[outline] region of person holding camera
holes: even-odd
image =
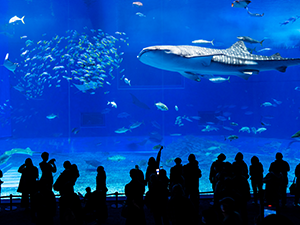
[[[53,180],[53,176],[52,173],[55,173],[57,170],[55,163],[56,160],[54,158],[48,161],[49,157],[49,153],[47,152],[43,152],[41,155],[43,161],[40,163],[39,164],[42,174],[40,181],[40,190],[50,190],[52,191]]]

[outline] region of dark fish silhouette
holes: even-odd
[[[85,160],[85,162],[89,165],[94,166],[92,167],[97,167],[101,165],[101,161],[100,163],[99,161],[95,159],[90,159],[92,160]]]
[[[130,93],[130,94],[132,97],[133,104],[134,104],[141,108],[149,110],[151,109],[144,103],[138,100],[134,95]]]

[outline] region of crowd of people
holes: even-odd
[[[288,174],[290,167],[288,163],[284,161],[281,153],[276,154],[276,160],[271,163],[267,175],[263,176],[264,168],[257,156],[253,156],[249,168],[244,161],[242,152],[238,152],[235,157],[235,161],[231,163],[226,161],[226,156],[222,153],[218,155],[217,160],[213,162],[210,169],[209,178],[212,185],[213,195],[213,201],[210,208],[204,209],[199,209],[199,180],[202,176],[201,170],[194,154],[188,155],[188,164],[182,165],[182,159],[178,157],[174,160],[175,164],[170,170],[169,178],[166,171],[160,167],[160,160],[163,147],[161,146],[156,157],[149,157],[148,164],[145,175],[137,165],[129,172],[131,180],[125,187],[126,200],[122,209],[121,215],[126,218],[126,225],[147,224],[144,210],[146,206],[151,212],[156,225],[206,224],[219,225],[248,225],[247,204],[251,199],[249,177],[253,192],[253,204],[272,207],[277,211],[277,215],[271,215],[261,219],[257,219],[256,224],[269,224],[270,221],[284,219],[285,224],[293,224],[286,218],[280,217],[280,209],[286,206],[286,193],[288,182]],[[43,161],[38,164],[42,174],[39,179],[39,169],[33,165],[31,158],[27,158],[24,164],[19,167],[18,172],[22,174],[17,191],[21,193],[21,206],[27,210],[36,224],[51,225],[57,210],[56,200],[53,190],[58,191],[60,195],[59,202],[59,216],[61,224],[83,224],[83,222],[92,218],[99,224],[105,223],[108,215],[106,200],[107,189],[106,182],[106,173],[103,166],[98,166],[96,180],[96,190],[92,192],[91,187],[87,187],[85,196],[81,196],[73,190],[75,183],[80,174],[76,164],[66,160],[63,164],[64,170],[54,182],[53,175],[57,170],[54,159],[49,159],[49,153],[43,152],[41,156]],[[294,206],[299,206],[300,188],[300,181],[296,180],[296,192],[294,200]],[[300,163],[295,169],[295,176],[300,178]],[[267,184],[263,191],[263,183]],[[148,186],[148,192],[144,192]],[[84,197],[82,202],[80,197]]]

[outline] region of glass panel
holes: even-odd
[[[84,193],[88,185],[94,190],[96,185],[96,170],[99,165],[104,166],[107,174],[108,193],[123,192],[125,184],[130,181],[129,172],[137,164],[145,173],[148,159],[157,155],[156,145],[163,145],[161,164],[167,171],[168,175],[176,157],[181,157],[184,164],[188,163],[188,154],[195,154],[203,174],[200,180],[200,191],[213,191],[208,179],[210,166],[220,153],[224,153],[232,163],[237,152],[242,152],[249,167],[252,155],[258,156],[263,164],[265,175],[277,152],[282,152],[284,157],[290,164],[289,181],[293,179],[293,172],[300,159],[298,155],[299,141],[291,136],[299,130],[299,60],[299,1],[264,1],[250,3],[247,9],[227,1],[198,1],[194,0],[176,1],[165,0],[137,2],[89,0],[16,0],[2,2],[0,10],[0,57],[3,64],[0,68],[0,136],[1,145],[0,168],[3,172],[2,195],[16,194],[20,176],[18,169],[29,156],[39,168],[41,152],[50,152],[50,158],[55,158],[58,169],[54,176],[54,181],[63,170],[63,162],[68,160],[78,166],[80,174],[75,187],[76,192]],[[160,46],[146,49],[141,55],[141,50],[151,46]]]

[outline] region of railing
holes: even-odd
[[[110,201],[114,201],[114,204],[111,205],[112,208],[118,208],[122,207],[122,204],[119,204],[125,200],[125,194],[126,193],[122,193],[116,192],[115,193],[111,193],[106,195],[108,197],[114,198],[113,197],[114,195],[115,199],[116,200],[108,200]],[[21,198],[21,195],[14,195],[10,194],[9,196],[0,196],[0,199],[9,199],[9,206],[5,208],[5,210],[10,211],[17,209],[17,207],[12,205],[14,204],[13,201]],[[213,192],[201,192],[198,194],[203,195],[213,194]],[[59,197],[61,195],[55,195],[55,197]],[[121,198],[123,197],[124,199],[120,200],[120,196]]]

